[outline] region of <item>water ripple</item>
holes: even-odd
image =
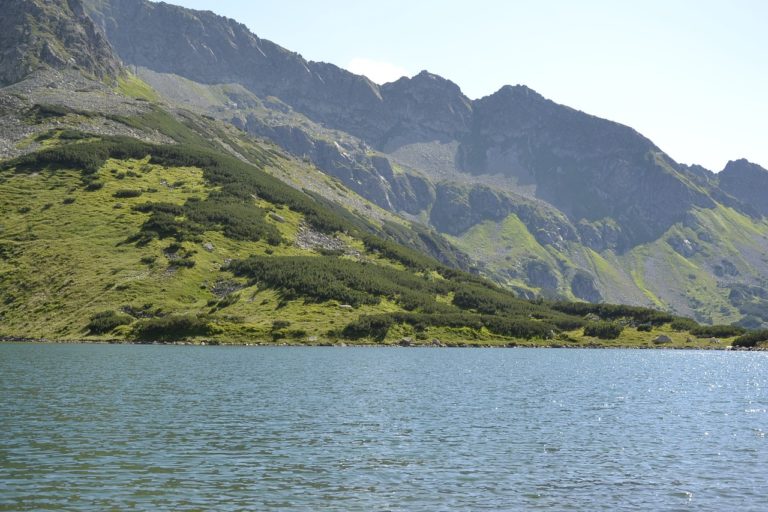
[[[768,457],[766,429],[768,359],[764,354],[609,350],[421,350],[50,345],[0,345],[0,510],[202,510],[597,510],[763,510]]]

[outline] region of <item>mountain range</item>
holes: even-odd
[[[310,61],[256,35],[241,23],[210,13],[141,0],[6,0],[0,27],[0,78],[4,127],[0,158],[22,158],[61,138],[37,140],[42,131],[58,128],[75,129],[105,137],[128,136],[153,144],[193,141],[201,132],[244,161],[259,147],[281,152],[289,161],[276,176],[338,208],[355,212],[378,225],[377,235],[431,255],[447,266],[479,274],[523,298],[614,303],[650,307],[693,318],[702,323],[738,323],[751,328],[768,323],[768,208],[762,199],[768,191],[768,170],[742,159],[732,161],[720,172],[679,164],[634,129],[555,103],[523,85],[506,86],[488,97],[470,100],[454,82],[425,71],[381,86],[331,64]]]

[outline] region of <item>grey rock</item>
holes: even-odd
[[[571,280],[571,290],[574,295],[579,298],[591,302],[600,302],[603,298],[596,286],[594,278],[589,274],[583,271],[578,271]]]

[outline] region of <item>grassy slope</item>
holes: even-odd
[[[402,307],[389,299],[377,304],[343,309],[337,301],[316,302],[299,299],[286,301],[279,290],[257,287],[220,269],[230,260],[255,255],[292,256],[319,253],[299,249],[293,242],[302,220],[302,214],[258,200],[258,206],[274,209],[285,222],[273,221],[286,242],[274,247],[263,241],[230,240],[217,230],[207,231],[197,240],[181,243],[196,264],[192,268],[175,267],[165,252],[171,241],[155,239],[145,246],[127,242],[150,216],[131,207],[150,201],[183,205],[191,197],[204,199],[217,189],[206,182],[199,168],[159,166],[148,159],[108,160],[95,175],[104,187],[94,191],[84,190],[80,171],[44,170],[23,173],[3,172],[0,184],[0,211],[3,215],[1,238],[0,282],[4,291],[0,334],[66,339],[131,337],[129,325],[100,336],[89,336],[87,324],[93,313],[131,309],[145,314],[207,314],[214,331],[198,338],[223,342],[247,342],[280,340],[291,343],[319,343],[338,340],[338,331],[362,315],[401,311]],[[494,334],[486,329],[431,327],[421,330],[405,323],[393,326],[383,342],[394,342],[404,336],[414,337],[416,343],[438,338],[449,344],[507,344],[530,345],[555,343],[574,346],[591,345],[599,342],[574,331],[563,334],[559,340],[527,340]],[[365,251],[362,241],[342,236],[350,248],[362,252],[362,259],[406,272],[402,264]],[[631,346],[651,346],[652,333],[638,333],[628,328],[620,340],[600,344]],[[237,288],[231,301],[220,302],[223,294],[217,292],[223,281]],[[127,198],[114,197],[119,190],[143,190],[142,196]],[[276,320],[288,322],[275,337],[272,324]],[[450,303],[451,295],[436,297],[441,303]],[[693,346],[679,339],[681,346]]]
[[[104,310],[117,310],[125,306],[169,313],[207,313],[213,309],[209,302],[219,299],[213,292],[218,281],[225,280],[242,287],[247,283],[219,270],[226,261],[256,254],[293,255],[309,253],[289,244],[273,247],[264,242],[234,241],[215,231],[204,232],[199,243],[183,242],[185,249],[194,251],[192,268],[174,267],[164,252],[171,241],[154,240],[144,247],[125,242],[138,231],[150,214],[133,211],[132,206],[149,201],[181,204],[191,197],[205,197],[211,187],[204,185],[201,169],[153,166],[146,160],[109,161],[97,174],[104,187],[92,192],[83,190],[78,171],[62,171],[4,175],[0,186],[3,258],[0,262],[0,276],[4,291],[2,334],[75,339],[87,335],[86,326],[91,315]],[[239,290],[240,301],[212,314],[222,333],[211,337],[230,340],[268,337],[274,318],[288,319],[294,329],[323,333],[335,325],[341,327],[362,313],[374,311],[369,306],[347,311],[334,304],[305,305],[299,300],[278,309],[279,298],[274,290],[261,290],[252,286]],[[272,221],[289,241],[295,236],[302,217],[297,213],[283,208],[277,210],[285,222]],[[112,194],[121,189],[154,190],[135,198],[115,198]],[[393,308],[386,303],[376,308],[377,312]],[[227,321],[232,316],[240,317],[237,323]]]

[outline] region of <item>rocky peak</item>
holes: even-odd
[[[115,78],[120,71],[120,65],[106,39],[96,28],[91,19],[87,16],[80,0],[5,0],[2,5],[3,13],[0,17],[0,85],[13,83],[22,80],[25,76],[42,67],[58,69],[77,68],[100,79],[108,77]]]
[[[760,214],[768,216],[768,203],[765,199],[768,195],[768,170],[745,159],[741,159],[733,161],[729,161],[721,172],[717,176],[720,188],[737,199],[754,207]]]
[[[385,102],[386,112],[385,122],[390,128],[376,144],[381,147],[395,148],[400,142],[411,143],[415,141],[450,140],[455,139],[467,132],[471,126],[472,112],[471,102],[455,83],[427,71],[423,71],[411,78],[403,77],[396,81],[382,86],[381,91]]]
[[[745,158],[729,161],[719,175],[720,177],[729,176],[745,178],[754,178],[759,179],[768,175],[768,170],[755,163],[750,162]]]

